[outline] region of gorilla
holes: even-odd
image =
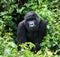
[[[29,12],[24,16],[24,20],[22,21],[18,24],[17,33],[17,44],[21,44],[27,42],[33,42],[31,43],[35,44],[35,48],[32,50],[37,51],[42,47],[40,47],[40,43],[41,43],[44,37],[45,35],[46,37],[46,21],[45,20],[41,20],[37,15],[35,12],[31,11]]]

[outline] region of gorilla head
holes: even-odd
[[[38,30],[40,20],[39,19],[39,18],[35,12],[31,11],[27,13],[24,17],[25,23],[25,27],[26,27],[28,31],[34,31]]]

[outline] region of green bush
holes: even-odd
[[[0,18],[1,16],[0,21],[0,57],[38,57],[36,56],[41,57],[59,57],[60,53],[60,9],[59,11],[60,7],[60,1],[58,0],[28,0],[28,2],[24,4],[20,9],[18,6],[18,2],[17,4],[15,0],[1,0],[0,3]],[[22,46],[22,50],[21,51],[17,51],[17,46],[14,41],[14,40],[16,37],[17,23],[15,23],[19,21],[16,21],[21,19],[19,18],[21,18],[28,12],[30,11],[35,11],[40,18],[41,19],[45,19],[47,22],[47,34],[44,38],[42,43],[39,45],[41,45],[41,49],[35,54],[29,50],[31,49],[33,45],[31,43],[28,49],[26,46],[26,44],[25,42]]]

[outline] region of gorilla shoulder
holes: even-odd
[[[24,22],[26,21],[22,20],[24,21],[19,22],[18,26],[20,26],[18,27],[24,26]]]

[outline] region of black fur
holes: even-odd
[[[43,39],[46,34],[46,21],[44,20],[39,19],[39,18],[35,12],[31,11],[29,12],[24,16],[24,20],[22,21],[18,24],[17,35],[17,43],[20,44],[26,42],[31,42],[35,44],[36,45],[35,50],[36,51],[38,51],[40,48],[39,44],[41,43]],[[29,20],[30,19],[35,19],[36,20],[38,29],[36,29],[36,30],[32,32],[32,31],[29,32],[27,28],[28,28],[26,23],[28,19]]]

